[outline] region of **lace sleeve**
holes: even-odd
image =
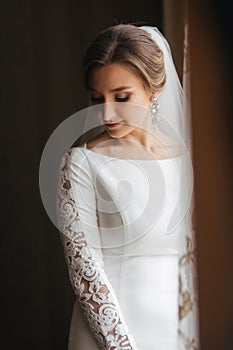
[[[79,301],[82,308],[84,317],[88,323],[89,327],[101,349],[107,349],[111,350],[118,349],[137,349],[134,338],[130,333],[124,320],[121,311],[117,298],[105,272],[102,253],[100,247],[98,223],[96,213],[95,193],[89,165],[84,153],[80,150],[76,148],[74,157],[72,148],[66,152],[61,161],[59,169],[59,175],[56,206],[58,225],[61,237],[70,280],[74,291]]]

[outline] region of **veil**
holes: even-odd
[[[181,347],[188,348],[192,342],[194,349],[200,349],[199,317],[198,298],[198,288],[196,238],[195,231],[193,225],[194,197],[193,191],[194,185],[194,175],[192,163],[192,142],[190,108],[190,102],[182,87],[172,58],[172,54],[168,43],[166,39],[156,27],[146,26],[140,27],[149,33],[153,39],[163,51],[167,80],[165,88],[158,98],[160,107],[159,112],[160,115],[159,126],[167,135],[171,131],[172,136],[184,145],[186,151],[184,161],[179,169],[179,173],[180,183],[182,184],[178,207],[181,211],[184,219],[185,240],[180,250],[179,267],[179,340]]]
[[[159,31],[157,27],[147,26],[139,27],[144,30],[150,34],[152,38],[157,44],[163,52],[167,81],[164,89],[158,98],[159,106],[159,116],[161,117],[159,121],[159,127],[167,133],[172,134],[173,137],[177,139],[179,134],[180,138],[180,141],[184,143],[187,147],[189,144],[189,128],[187,124],[187,120],[184,108],[185,104],[184,103],[185,95],[180,82],[173,60],[172,55],[169,44],[163,34]],[[175,136],[176,132],[178,134]]]

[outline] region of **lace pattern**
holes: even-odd
[[[115,350],[113,349],[125,350],[132,349],[137,350],[134,339],[131,335],[123,318],[114,290],[109,282],[103,267],[103,260],[101,260],[101,254],[94,256],[92,248],[88,245],[80,218],[78,199],[74,195],[74,187],[83,186],[83,181],[84,175],[81,168],[79,168],[79,176],[82,181],[76,181],[72,174],[72,148],[65,153],[60,164],[56,207],[58,224],[68,270],[69,276],[74,292],[78,298],[83,311],[83,315],[88,323],[90,329],[101,349]],[[94,196],[94,191],[89,182],[89,194]],[[97,222],[95,227],[98,229]],[[75,164],[76,169],[78,164]],[[88,188],[86,183],[84,184]]]
[[[180,256],[179,263],[179,327],[178,331],[179,335],[179,343],[182,350],[200,350],[199,320],[198,305],[198,296],[197,273],[197,258],[196,245],[194,231],[190,230],[189,234],[186,235],[186,247],[184,247],[184,253]]]

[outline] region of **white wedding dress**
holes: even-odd
[[[83,147],[75,147],[66,152],[61,162],[57,201],[57,207],[60,224],[60,229],[70,280],[76,295],[70,327],[68,350],[128,349],[151,350],[172,350],[199,349],[197,314],[197,298],[194,281],[195,273],[195,254],[191,228],[186,225],[187,220],[182,220],[171,232],[167,234],[168,225],[175,209],[178,217],[180,212],[177,203],[181,184],[179,182],[179,168],[186,154],[173,158],[157,160],[144,159],[123,159],[111,157],[88,150],[85,143]]]

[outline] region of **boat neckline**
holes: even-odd
[[[96,152],[88,149],[86,147],[80,146],[78,147],[72,147],[75,149],[83,149],[87,151],[100,156],[103,157],[116,160],[128,161],[132,161],[149,162],[155,162],[153,161],[162,162],[172,160],[180,159],[185,155],[187,151],[184,152],[180,155],[175,157],[171,157],[162,159],[135,159],[123,158],[113,157],[99,153]]]

